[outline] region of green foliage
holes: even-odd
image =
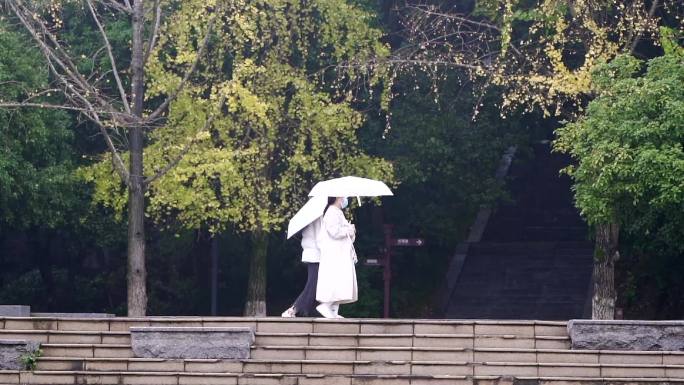
[[[64,224],[69,212],[78,204],[74,198],[77,194],[73,171],[75,167],[75,155],[72,151],[73,133],[70,128],[71,121],[67,114],[60,111],[37,109],[0,109],[0,135],[3,144],[0,153],[0,227],[28,228],[34,226],[54,228]],[[47,68],[35,65],[42,60],[38,50],[27,49],[27,38],[13,31],[6,22],[0,21],[0,99],[7,102],[23,100],[28,97],[36,97],[35,101],[50,100],[50,96],[37,97],[36,92],[46,86],[48,79]]]
[[[381,159],[364,155],[359,148],[355,132],[363,123],[363,116],[351,107],[351,87],[369,73],[354,69],[341,73],[330,73],[329,65],[355,60],[364,62],[373,56],[386,54],[386,48],[379,41],[381,31],[367,26],[373,15],[345,2],[322,0],[306,3],[286,0],[275,2],[233,2],[224,9],[218,2],[215,9],[221,12],[204,68],[171,106],[165,126],[150,134],[150,144],[145,151],[149,174],[159,169],[181,152],[187,143],[192,144],[177,166],[150,187],[148,215],[160,224],[179,224],[189,229],[208,227],[213,232],[224,230],[230,224],[243,231],[276,230],[298,209],[315,181],[343,174],[352,174],[392,181],[392,166]],[[207,29],[206,2],[187,1],[172,16],[148,67],[148,97],[152,98],[172,92],[187,66],[198,54],[195,42],[203,37]],[[95,182],[95,199],[121,212],[125,207],[125,191],[111,175],[111,165],[105,160],[84,173],[85,179]]]
[[[20,358],[25,370],[32,371],[36,369],[38,359],[42,356],[43,352],[41,348],[31,352],[23,355]]]
[[[684,152],[682,148],[684,141],[684,73],[684,57],[670,54],[650,60],[645,73],[639,77],[640,63],[632,57],[622,56],[599,68],[594,75],[598,98],[590,103],[586,115],[575,122],[569,123],[559,130],[555,146],[557,150],[570,154],[579,164],[566,170],[573,178],[577,206],[590,223],[607,223],[613,221],[639,227],[641,231],[653,230],[661,217],[670,213],[680,213],[684,203]]]

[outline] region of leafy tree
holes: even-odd
[[[596,227],[596,242],[594,278],[593,318],[612,319],[615,305],[614,265],[619,257],[619,235],[624,228],[642,233],[657,230],[670,232],[671,239],[682,240],[681,227],[673,226],[672,215],[679,215],[684,207],[684,109],[684,57],[675,49],[663,56],[648,61],[645,73],[641,74],[642,63],[631,56],[620,56],[609,63],[598,67],[593,76],[595,88],[599,96],[589,104],[586,115],[558,130],[555,148],[572,156],[578,163],[567,170],[574,181],[576,203],[587,220]],[[662,220],[669,218],[670,226],[662,226]]]
[[[403,27],[401,31],[406,40],[391,59],[399,67],[411,71],[420,70],[441,78],[444,68],[459,68],[463,77],[475,81],[482,87],[497,86],[502,88],[500,108],[506,112],[520,108],[529,112],[537,108],[548,115],[574,114],[580,111],[584,100],[591,92],[592,73],[597,66],[621,53],[649,53],[658,42],[661,26],[671,26],[682,31],[684,8],[680,0],[616,0],[606,1],[584,0],[577,1],[557,0],[524,1],[508,0],[478,0],[471,2],[442,1],[438,2],[408,2],[399,8]]]
[[[345,2],[326,0],[307,2],[282,0],[274,1],[234,2],[222,13],[206,53],[207,61],[170,106],[166,127],[153,132],[145,154],[153,169],[166,171],[164,164],[174,165],[167,175],[150,185],[148,216],[163,224],[172,218],[188,229],[207,229],[214,234],[229,227],[249,233],[252,239],[250,275],[245,310],[246,315],[266,315],[266,261],[269,233],[279,229],[303,203],[309,190],[315,181],[343,174],[353,174],[392,181],[392,166],[381,159],[368,156],[359,149],[356,134],[365,117],[351,107],[357,85],[369,83],[373,88],[379,79],[375,73],[349,65],[344,68],[333,68],[335,64],[367,60],[387,52],[380,40],[381,32],[371,26],[372,14]],[[197,17],[207,7],[204,1],[187,1],[182,4],[170,20],[159,42],[159,53],[153,55],[148,67],[150,75],[148,97],[162,97],[172,92],[179,79],[176,68],[199,54],[193,40],[189,38],[197,28],[204,29],[207,21]],[[95,182],[97,199],[121,211],[124,203],[120,184],[111,178],[111,165],[105,161],[90,170],[87,177]]]
[[[145,316],[147,307],[144,212],[145,208],[145,193],[150,184],[172,168],[171,164],[151,174],[146,173],[143,152],[147,133],[164,124],[169,105],[180,93],[198,66],[210,37],[215,13],[220,13],[221,1],[204,2],[205,9],[197,16],[208,21],[202,31],[194,29],[188,39],[197,39],[199,50],[193,53],[177,52],[179,56],[193,59],[177,64],[183,75],[173,83],[173,89],[163,98],[146,98],[145,79],[147,75],[145,67],[155,51],[160,40],[159,32],[166,16],[173,13],[176,2],[135,0],[122,2],[106,0],[52,0],[48,1],[5,1],[3,11],[7,9],[15,22],[23,27],[45,58],[53,80],[49,86],[50,91],[61,93],[64,97],[61,103],[37,103],[31,96],[20,101],[0,102],[0,107],[30,107],[77,111],[98,128],[117,174],[111,176],[123,182],[127,192],[128,240],[128,315],[133,316]],[[77,26],[83,33],[70,33],[64,15],[77,15],[80,21]],[[80,46],[86,53],[72,47],[79,43],[87,43]],[[99,39],[96,45],[91,38],[95,36]],[[130,30],[130,40],[125,38]]]
[[[2,139],[2,149],[0,153],[0,228],[28,229],[61,227],[72,217],[68,214],[78,205],[76,179],[74,172],[76,165],[72,149],[73,135],[71,119],[65,112],[33,109],[11,110],[0,109],[0,135]],[[40,98],[35,91],[44,88],[48,81],[47,68],[35,64],[40,61],[40,53],[35,50],[26,50],[26,37],[11,30],[5,20],[0,23],[0,101],[19,101],[30,96]],[[47,100],[51,97],[43,95],[41,100]]]

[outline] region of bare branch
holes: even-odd
[[[84,108],[66,105],[62,105],[49,103],[31,102],[0,102],[0,108],[35,108],[48,109],[65,110],[74,111],[86,114],[94,111]],[[103,111],[96,111],[94,112],[105,114],[109,114],[109,112]]]
[[[160,26],[161,16],[161,0],[155,0],[155,7],[154,5],[155,13],[155,22],[153,28],[152,34],[149,40],[149,43],[143,56],[144,57],[143,62],[147,63],[148,59],[155,47],[158,36]]]
[[[216,117],[221,112],[221,108],[226,101],[226,97],[224,94],[220,99],[217,110],[205,121],[205,123],[202,128],[197,132],[193,138],[186,143],[178,155],[164,167],[151,176],[145,179],[144,185],[147,186],[163,176],[176,166],[189,151],[192,145],[196,142],[197,134],[201,133],[209,129]]]
[[[195,59],[192,65],[186,72],[180,83],[177,87],[161,104],[157,109],[148,116],[147,121],[153,121],[157,118],[164,112],[171,102],[175,100],[182,91],[192,75],[195,71],[207,48],[216,19],[221,13],[221,7],[217,7],[214,11],[214,14],[210,20],[208,25],[206,34],[198,51]]]
[[[97,25],[105,45],[110,61],[112,68],[112,72],[117,84],[117,87],[119,91],[122,103],[126,112],[131,113],[131,111],[127,96],[116,65],[116,61],[114,57],[112,47],[110,43],[106,33],[101,23],[100,22],[91,0],[87,0],[87,3],[90,10],[92,16]]]

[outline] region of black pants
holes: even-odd
[[[294,303],[294,306],[297,316],[310,317],[318,316],[318,313],[315,309],[318,303],[316,299],[317,282],[318,278],[319,263],[304,263],[307,267],[307,281],[303,290]]]

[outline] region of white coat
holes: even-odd
[[[318,240],[322,222],[322,217],[317,219],[306,227],[302,232],[302,239],[301,243],[302,249],[302,262],[309,263],[319,263],[320,259],[320,251],[318,245]]]
[[[355,238],[355,229],[346,219],[343,213],[338,207],[330,205],[323,218],[321,230],[319,234],[318,243],[321,252],[316,295],[317,302],[326,302],[349,303],[357,301],[358,297],[358,291],[354,261],[353,242]]]

